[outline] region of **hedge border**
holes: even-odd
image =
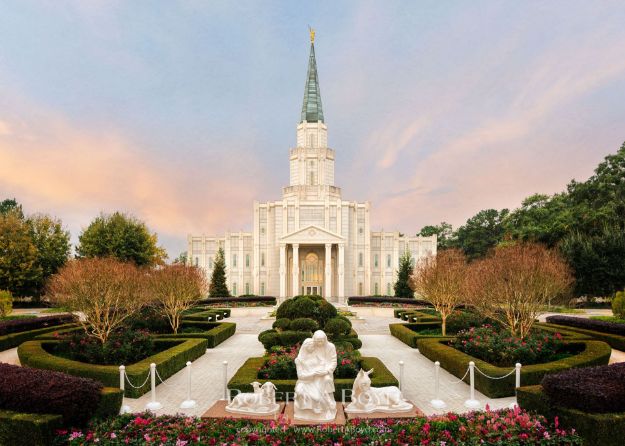
[[[266,302],[271,303],[275,305],[277,302],[276,296],[248,296],[246,297],[233,297],[211,298],[207,298],[200,301],[199,304],[207,305],[214,304],[225,304],[231,302]]]
[[[282,396],[287,392],[293,394],[296,382],[296,379],[282,379],[278,380],[264,379],[257,378],[258,369],[264,364],[266,357],[252,357],[247,360],[237,371],[228,383],[228,389],[243,392],[253,392],[253,387],[249,384],[256,381],[262,384],[270,380],[277,388],[277,399],[283,400]],[[376,387],[393,386],[398,386],[398,381],[381,360],[376,357],[361,357],[361,367],[366,370],[375,369],[371,375],[371,385]],[[341,401],[343,390],[352,390],[354,379],[340,378],[334,380],[335,391],[334,395],[336,401]]]
[[[516,389],[517,402],[520,407],[526,410],[538,413],[550,419],[557,416],[560,425],[566,429],[576,429],[577,433],[589,444],[595,444],[605,446],[621,446],[625,437],[625,412],[596,414],[568,408],[553,407],[550,402],[541,385],[534,385],[530,386],[523,386]]]
[[[608,364],[612,349],[605,342],[590,340],[571,340],[565,344],[575,347],[583,347],[582,351],[571,357],[547,363],[523,366],[521,370],[521,384],[526,385],[539,384],[545,375],[575,367],[583,367]],[[441,366],[450,373],[459,378],[464,377],[469,362],[473,361],[478,368],[485,374],[496,377],[504,376],[511,371],[512,367],[498,367],[462,352],[446,344],[452,337],[436,338],[421,339],[416,342],[420,353],[432,361],[439,361]],[[503,379],[491,380],[476,371],[475,376],[475,388],[485,395],[491,398],[497,398],[515,395],[515,373]],[[469,377],[465,376],[464,382],[469,382]]]
[[[14,333],[0,336],[0,351],[2,351],[17,347],[24,342],[34,339],[40,335],[76,327],[79,325],[72,323],[70,324],[65,324],[52,326],[33,330]]]
[[[607,333],[565,325],[550,323],[542,323],[538,326],[545,327],[549,327],[563,331],[567,331],[580,334],[588,338],[595,339],[607,343],[614,349],[624,351],[625,349],[625,336],[623,336]]]
[[[440,323],[432,322],[424,322],[418,323],[395,323],[389,324],[390,334],[412,348],[417,348],[417,341],[420,339],[435,338],[439,338],[443,336],[431,335],[422,335],[410,328],[413,327],[434,328],[442,326]]]
[[[207,348],[213,348],[220,344],[230,337],[234,335],[236,331],[236,323],[224,322],[217,322],[195,321],[183,320],[181,325],[183,328],[185,324],[196,325],[206,325],[211,327],[209,330],[201,332],[191,333],[167,334],[162,334],[154,335],[155,338],[182,339],[198,338],[207,340]]]
[[[347,298],[348,305],[351,305],[355,303],[394,303],[401,304],[420,305],[431,306],[428,302],[414,298],[381,297],[365,296],[352,296]]]
[[[18,348],[18,356],[23,366],[43,369],[60,371],[71,375],[94,379],[101,382],[106,386],[119,388],[119,366],[113,365],[94,365],[55,356],[44,349],[44,345],[54,344],[59,341],[45,340],[34,340],[21,344]],[[134,384],[142,383],[149,372],[150,363],[155,363],[160,376],[165,380],[185,367],[187,361],[192,361],[203,355],[206,351],[208,343],[207,339],[182,339],[160,338],[155,339],[155,343],[173,344],[172,346],[139,362],[126,366],[126,372],[130,381]],[[125,396],[131,398],[137,398],[146,393],[150,390],[150,385],[147,381],[143,386],[137,389],[131,386],[126,386]]]

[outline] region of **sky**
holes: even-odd
[[[295,143],[295,129],[300,117],[309,50],[308,24],[316,30],[315,48],[329,145],[336,151],[336,185],[342,187],[344,199],[372,202],[372,228],[415,234],[425,225],[447,221],[457,227],[483,208],[517,208],[525,196],[563,191],[571,179],[586,180],[603,157],[618,150],[625,139],[625,9],[623,1],[314,1],[60,1],[0,0],[0,199],[16,197],[27,213],[44,212],[61,218],[75,242],[79,234],[100,212],[124,211],[144,220],[173,258],[186,249],[187,234],[222,235],[225,231],[251,230],[254,201],[276,201],[289,180],[288,151]]]

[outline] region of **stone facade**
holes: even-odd
[[[335,151],[328,147],[327,127],[324,123],[313,42],[311,42],[307,80],[301,119],[296,131],[296,146],[289,151],[290,179],[289,186],[283,188],[281,200],[254,204],[253,232],[230,232],[222,237],[188,235],[188,256],[190,262],[204,268],[211,274],[216,253],[220,247],[224,248],[229,288],[233,295],[251,294],[276,296],[285,298],[300,294],[318,294],[335,301],[343,302],[347,295],[392,295],[400,258],[405,251],[410,252],[414,262],[426,256],[436,254],[436,237],[406,237],[397,232],[375,232],[370,229],[370,203],[343,200],[340,187],[335,186]]]

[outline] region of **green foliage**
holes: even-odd
[[[330,340],[349,334],[351,329],[351,325],[342,318],[338,317],[334,317],[325,323],[324,330]]]
[[[289,329],[290,323],[291,325],[291,320],[288,318],[280,318],[275,320],[271,327],[279,331],[283,331]]]
[[[313,332],[319,329],[319,325],[314,319],[306,318],[298,318],[288,322],[291,326],[289,328],[293,330],[300,331],[306,331]]]
[[[456,236],[453,230],[452,225],[448,223],[443,221],[438,225],[428,225],[423,227],[417,235],[419,236],[428,237],[433,235],[437,235],[437,247],[439,250],[454,247],[456,242]]]
[[[625,319],[625,290],[616,292],[615,296],[612,300],[611,304],[613,313],[617,318],[621,319]]]
[[[417,348],[417,343],[419,339],[434,337],[442,337],[441,332],[441,322],[417,322],[415,323],[410,323],[406,324],[400,323],[389,324],[391,335],[395,337],[407,345],[412,348]],[[436,329],[436,334],[430,333]],[[428,334],[423,334],[422,332],[426,332]]]
[[[410,280],[414,266],[412,263],[412,259],[410,254],[407,250],[401,257],[399,263],[399,269],[397,279],[394,285],[394,295],[397,297],[414,297],[414,293],[410,285]]]
[[[510,212],[506,209],[499,211],[495,209],[487,209],[479,212],[474,216],[468,219],[466,223],[457,229],[457,244],[464,252],[469,259],[475,259],[485,256],[489,251],[503,240],[505,232],[504,221]]]
[[[339,345],[347,345],[351,346],[346,350],[359,350],[362,346],[362,341],[356,337],[348,336],[340,336],[333,341],[337,349],[339,349]]]
[[[538,325],[542,328],[546,327],[559,330],[564,334],[563,330],[581,335],[581,337],[588,339],[592,339],[604,342],[606,343],[616,350],[625,351],[625,336],[621,336],[616,334],[599,332],[599,331],[592,330],[575,327],[558,325],[558,324],[547,323]]]
[[[188,256],[187,251],[184,251],[180,253],[173,261],[174,264],[181,264],[186,265],[188,262]]]
[[[79,237],[79,243],[77,247],[77,252],[80,257],[113,257],[125,262],[132,262],[139,266],[151,266],[163,263],[166,256],[164,248],[157,246],[158,239],[156,234],[150,232],[145,223],[131,216],[118,212],[109,215],[103,214],[94,219]]]
[[[14,199],[6,199],[0,202],[0,215],[15,214],[19,219],[23,219],[24,217],[22,206]]]
[[[560,249],[564,257],[574,270],[576,279],[575,290],[576,295],[608,296],[625,287],[625,229],[607,226],[592,235],[588,235],[577,232],[569,235],[560,243]]]
[[[226,267],[225,263],[224,252],[220,247],[214,261],[214,265],[209,287],[209,293],[210,297],[230,297],[230,293],[227,286],[226,279]]]
[[[22,297],[31,295],[35,284],[40,284],[43,277],[43,271],[39,261],[39,254],[33,241],[30,227],[25,221],[12,212],[5,214],[0,214],[0,289],[11,291],[14,296]]]
[[[52,444],[56,430],[61,428],[63,424],[61,415],[47,414],[27,414],[0,409],[0,445],[15,445],[46,446]]]
[[[336,317],[338,313],[336,307],[330,303],[324,300],[319,300],[318,315],[316,319],[320,326],[324,326],[327,321],[332,318]]]
[[[0,336],[0,351],[2,351],[17,347],[21,344],[46,334],[67,329],[76,328],[76,324],[63,324],[65,325],[60,325],[19,332]]]
[[[12,312],[12,304],[13,300],[11,292],[4,290],[0,290],[0,319],[5,318]]]

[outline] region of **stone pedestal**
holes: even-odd
[[[284,412],[284,416],[290,420],[291,424],[296,425],[306,425],[310,426],[323,425],[333,424],[338,425],[345,425],[346,421],[346,417],[343,409],[343,404],[337,401],[337,413],[335,419],[331,421],[321,422],[315,421],[303,420],[295,419],[294,414],[294,403],[289,401],[286,405]]]
[[[391,418],[395,419],[404,418],[408,418],[423,417],[426,415],[420,410],[411,402],[413,409],[409,411],[399,412],[394,412],[380,411],[368,413],[345,413],[347,420],[360,419],[382,419]]]
[[[280,408],[276,414],[266,415],[248,414],[228,412],[225,408],[228,402],[224,400],[219,400],[203,414],[201,418],[232,418],[239,419],[262,420],[277,420],[284,410],[285,404],[284,402],[279,402]]]

